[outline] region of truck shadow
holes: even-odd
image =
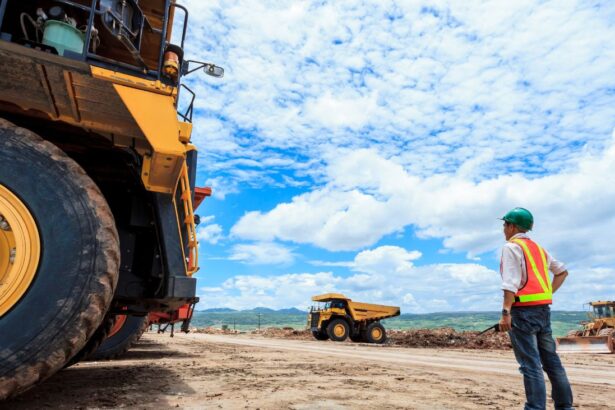
[[[169,349],[167,345],[143,338],[134,345],[126,352],[119,357],[113,360],[115,362],[119,362],[133,360],[152,360],[168,358],[192,358],[199,357],[192,354],[171,349]],[[107,364],[110,361],[100,361]]]
[[[139,407],[149,404],[159,408],[175,407],[178,403],[175,398],[196,393],[192,388],[181,382],[181,376],[169,368],[145,359],[153,359],[189,356],[173,351],[140,349],[136,345],[134,350],[126,354],[121,360],[93,362],[83,362],[59,372],[41,384],[13,399],[0,403],[0,409],[8,409],[15,410],[48,408],[57,409]]]
[[[198,356],[187,353],[174,351],[161,350],[154,348],[150,348],[149,346],[145,347],[138,345],[132,349],[127,352],[121,357],[115,360],[120,362],[130,360],[147,360],[169,358],[194,358]]]

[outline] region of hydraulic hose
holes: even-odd
[[[26,29],[24,17],[27,17],[30,22],[33,26],[35,30],[36,41],[39,42],[39,28],[36,22],[28,13],[24,12],[23,11],[20,15],[20,23],[25,39],[29,41],[30,40]]]

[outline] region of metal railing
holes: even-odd
[[[191,193],[189,176],[187,164],[184,161],[180,175],[178,186],[178,191],[180,204],[176,203],[178,210],[178,217],[184,218],[178,222],[183,225],[185,230],[182,236],[186,241],[183,246],[187,253],[186,260],[187,272],[188,276],[192,276],[198,269],[198,245],[196,231],[195,217],[192,202],[192,193]]]
[[[140,21],[136,30],[126,25],[122,17],[112,10],[102,10],[96,6],[99,0],[93,0],[87,5],[68,0],[55,0],[56,3],[89,13],[84,34],[84,51],[79,55],[81,60],[88,61],[96,65],[127,71],[134,75],[162,81],[166,80],[162,75],[162,69],[165,49],[169,45],[167,38],[169,31],[169,18],[171,9],[181,9],[184,13],[181,41],[181,47],[183,48],[186,36],[189,12],[185,7],[171,2],[171,0],[165,0],[163,24],[161,29],[154,28],[149,22],[146,15],[139,10],[138,3],[134,0],[127,1],[139,12]],[[91,51],[94,22],[97,15],[101,17],[109,17],[123,30],[134,36],[134,51],[126,42],[122,41],[127,50],[132,54],[138,65],[105,57]],[[156,69],[148,69],[145,65],[141,56],[141,41],[144,29],[160,35],[160,44]],[[9,3],[17,3],[17,0],[0,0],[0,32],[1,30]],[[177,81],[179,85],[179,76]]]

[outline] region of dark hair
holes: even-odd
[[[526,233],[530,230],[525,228],[520,227],[520,226],[508,221],[504,220],[504,224],[507,226],[511,225],[515,226],[520,233]]]

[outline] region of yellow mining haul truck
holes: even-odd
[[[592,309],[588,314],[589,321],[581,322],[583,330],[571,330],[566,337],[557,338],[558,353],[615,353],[615,301],[597,301],[588,303]]]
[[[342,294],[336,293],[329,293],[312,297],[312,301],[324,304],[319,307],[314,307],[309,311],[308,324],[314,337],[319,340],[345,341],[348,337],[355,342],[380,343],[386,342],[386,331],[380,320],[400,315],[400,308],[395,306],[389,306],[357,302],[353,301]]]
[[[193,92],[181,82],[183,76],[201,68],[213,76],[222,76],[223,71],[215,65],[183,59],[188,11],[173,0],[0,0],[0,211],[0,400],[10,397],[53,375],[56,371],[88,355],[104,338],[118,314],[145,316],[150,311],[171,312],[186,304],[195,304],[197,253],[193,200],[197,156],[195,146],[191,144]],[[180,90],[188,105],[178,111]]]

